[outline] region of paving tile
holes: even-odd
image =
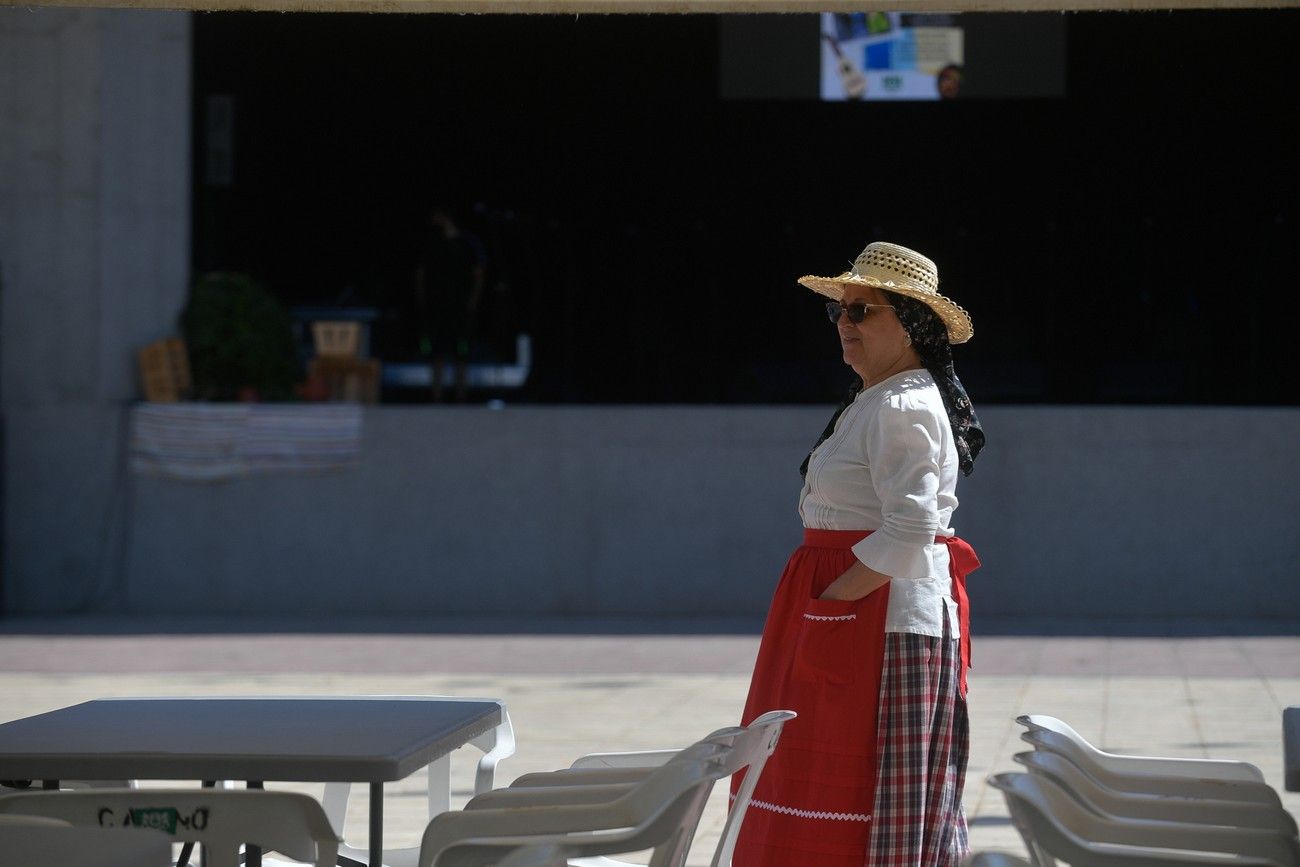
[[[258,641],[259,636],[142,636],[26,636],[0,635],[0,719],[18,718],[98,697],[136,695],[339,694],[442,694],[491,696],[505,699],[518,729],[519,753],[499,766],[499,785],[521,774],[565,766],[582,752],[682,745],[720,726],[734,724],[744,699],[755,641],[752,636],[596,636],[310,636]],[[970,682],[971,762],[965,799],[974,847],[1025,853],[999,794],[985,783],[989,774],[1020,769],[1011,756],[1026,748],[1013,717],[1032,711],[1062,717],[1093,743],[1136,753],[1236,758],[1257,764],[1274,787],[1281,789],[1281,708],[1300,703],[1300,638],[1275,637],[1234,639],[1002,638],[982,641]],[[385,804],[394,845],[415,844],[424,823],[424,782],[417,777],[389,786]],[[726,792],[715,788],[688,864],[706,865],[725,817]],[[452,756],[454,805],[470,794],[477,751],[468,748]],[[365,840],[365,797],[354,791],[346,832],[354,842]],[[1300,809],[1300,794],[1283,793],[1283,802],[1293,813]],[[288,787],[319,795],[319,786],[295,785]],[[510,650],[484,654],[492,643]]]

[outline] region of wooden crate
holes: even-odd
[[[137,357],[145,400],[152,402],[175,402],[190,398],[192,391],[192,381],[185,344],[180,338],[167,338],[153,343],[139,350]]]
[[[330,400],[369,403],[378,403],[381,365],[378,359],[367,359],[323,356],[310,359],[308,371],[309,378],[323,382]]]
[[[352,321],[331,321],[324,320],[313,322],[311,326],[315,351],[318,357],[343,358],[357,358],[359,347],[361,327],[360,323]]]

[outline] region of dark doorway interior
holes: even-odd
[[[724,19],[708,16],[551,17],[215,14],[195,17],[195,267],[253,272],[289,303],[396,304],[408,289],[418,231],[431,201],[456,207],[485,244],[504,322],[533,334],[536,366],[524,397],[536,401],[801,402],[834,400],[848,380],[816,298],[793,283],[802,274],[841,271],[867,240],[881,238],[915,246],[939,261],[943,287],[973,312],[977,337],[957,355],[971,394],[983,402],[1294,403],[1298,399],[1289,351],[1291,256],[1297,248],[1296,102],[1286,73],[1300,12],[1284,11],[1073,14],[1066,16],[1066,97],[861,105],[794,99],[724,99],[720,94]],[[817,40],[816,17],[787,16],[791,33]],[[231,112],[213,151],[212,110]],[[375,346],[382,355],[397,349],[379,328]]]

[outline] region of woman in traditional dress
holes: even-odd
[[[733,862],[737,867],[855,867],[956,865],[969,849],[962,797],[969,738],[965,699],[969,638],[965,575],[979,565],[974,553],[950,528],[958,473],[969,475],[985,438],[952,364],[951,346],[971,338],[971,319],[961,307],[938,293],[938,271],[932,260],[904,247],[878,241],[867,246],[850,271],[833,278],[806,276],[798,282],[833,300],[827,305],[846,363],[857,376],[853,387],[802,466],[804,482],[799,501],[805,540],[788,562],[770,608],[742,722],[774,708],[794,709],[799,717],[788,724],[753,796]]]

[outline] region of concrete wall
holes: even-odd
[[[261,477],[208,485],[136,477],[126,493],[128,551],[118,580],[100,588],[110,611],[241,615],[259,611],[347,617],[368,615],[711,616],[760,618],[799,530],[795,508],[798,464],[828,412],[812,408],[564,407],[451,408],[379,407],[366,412],[363,461],[354,469],[321,476]],[[961,482],[955,526],[979,551],[986,565],[970,581],[980,617],[1000,620],[1051,615],[1079,618],[1300,619],[1300,548],[1295,531],[1300,411],[1262,409],[986,408],[981,413],[991,442],[972,477]],[[24,578],[41,584],[44,556],[23,545]],[[57,596],[43,591],[26,596],[53,606]]]
[[[316,477],[261,477],[210,486],[131,478],[125,471],[128,401],[136,394],[133,349],[171,331],[186,294],[189,247],[189,17],[167,12],[0,8],[0,432],[3,438],[3,598],[5,610],[32,613],[88,611],[241,615],[264,611],[324,615],[659,615],[760,617],[788,552],[798,541],[796,468],[829,408],[377,408],[367,412],[364,459],[355,470]],[[1297,410],[987,408],[982,413],[992,442],[974,477],[963,482],[956,524],[987,562],[972,580],[977,617],[1180,618],[1300,618],[1296,521],[1300,414]]]
[[[190,20],[187,13],[69,9],[0,8],[0,395],[4,449],[3,585],[6,608],[44,611],[87,596],[116,554],[112,549],[121,503],[120,455],[127,402],[137,394],[133,349],[172,331],[185,296],[189,270]]]

